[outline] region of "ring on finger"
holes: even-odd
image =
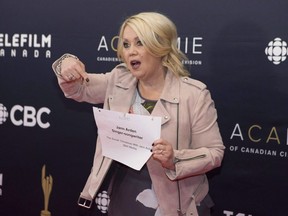
[[[69,76],[68,74],[68,79],[71,80],[75,77],[73,76],[75,75],[71,74]]]

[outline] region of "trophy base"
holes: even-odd
[[[41,212],[41,216],[51,216],[51,213],[49,211],[43,210]]]

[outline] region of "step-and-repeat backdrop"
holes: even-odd
[[[45,216],[50,214],[54,216],[77,216],[76,202],[92,166],[97,131],[92,112],[92,104],[80,103],[64,98],[51,68],[52,62],[64,53],[74,53],[86,64],[86,70],[92,72],[102,72],[109,71],[117,64],[116,53],[117,34],[120,24],[127,16],[143,11],[158,11],[170,17],[178,27],[179,38],[178,42],[179,48],[190,58],[185,64],[190,68],[191,76],[206,83],[211,91],[219,114],[219,123],[224,142],[227,148],[222,167],[209,173],[211,195],[215,202],[213,216],[283,216],[288,215],[286,194],[288,193],[288,69],[287,51],[288,33],[288,1],[252,0],[201,0],[166,1],[162,0],[144,1],[118,0],[49,0],[1,0],[0,5],[1,10],[0,17],[0,216]],[[108,198],[104,188],[97,196],[98,215],[106,215]]]

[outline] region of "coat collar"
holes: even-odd
[[[108,104],[109,109],[116,111],[123,112],[128,112],[134,97],[137,85],[138,80],[128,71],[125,64],[121,64],[116,67],[121,70],[119,74],[118,80],[116,84],[117,91],[113,91],[113,92],[108,98]],[[179,104],[180,86],[180,78],[176,77],[172,72],[168,70],[165,79],[163,90],[159,101],[151,114],[153,116],[157,116],[162,118],[162,124],[164,124],[171,119],[171,115],[167,109],[165,103],[175,104]]]
[[[110,95],[108,100],[109,102],[109,108],[112,110],[116,110],[122,112],[127,112],[129,109],[134,98],[138,80],[133,76],[131,74],[127,75],[127,73],[131,73],[127,69],[126,64],[121,64],[117,66],[117,69],[123,70],[119,75],[117,84],[115,84],[118,90],[113,92],[113,95]],[[167,102],[173,104],[178,104],[179,100],[180,90],[179,91],[180,83],[180,78],[176,77],[172,72],[168,70],[165,79],[165,81],[162,93],[160,97],[160,101],[153,110],[152,115],[159,116],[163,116],[162,123],[163,123],[169,120],[170,116],[165,107],[163,103]],[[125,95],[125,99],[123,99],[123,95]]]
[[[180,79],[174,75],[171,71],[168,70],[166,75],[164,87],[162,93],[160,97],[160,99],[171,103],[179,103],[179,97],[180,93],[179,89],[180,85]]]
[[[124,71],[122,72],[124,73],[120,73],[118,80],[118,82],[116,84],[117,87],[127,90],[132,88],[132,89],[136,88],[137,82],[138,82],[136,78],[130,73],[126,65],[127,64],[121,63],[123,64],[119,64],[116,68]],[[129,73],[129,75],[126,74]]]

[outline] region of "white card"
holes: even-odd
[[[160,138],[161,130],[161,117],[132,114],[113,111],[93,107],[93,111],[98,130],[98,134],[101,142],[103,155],[126,165],[136,170],[140,170],[150,157],[152,153],[151,152],[152,144],[155,140]]]

